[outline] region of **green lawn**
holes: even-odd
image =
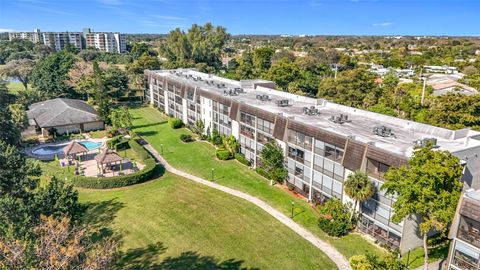
[[[8,82],[7,85],[8,90],[13,94],[18,94],[19,92],[24,90],[22,83],[18,82]],[[29,88],[30,90],[30,86],[29,84]]]
[[[252,170],[234,160],[228,161],[220,161],[215,159],[214,147],[205,142],[181,143],[179,139],[181,133],[191,133],[187,129],[171,130],[165,122],[166,117],[153,108],[148,107],[132,108],[131,112],[134,117],[134,131],[151,143],[161,154],[163,145],[163,155],[172,166],[204,178],[210,179],[212,167],[215,171],[215,182],[230,187],[246,192],[265,201],[285,214],[290,215],[292,201],[295,202],[295,213],[294,220],[321,238],[329,242],[348,258],[353,255],[364,254],[368,252],[381,255],[383,251],[367,241],[360,234],[351,234],[338,238],[329,237],[317,226],[317,215],[315,211],[306,201],[294,197],[279,188],[270,186],[266,180],[258,175]]]
[[[87,190],[79,189],[80,200],[90,205],[87,215],[86,223],[98,228],[104,228],[105,233],[112,232],[121,236],[123,253],[119,263],[121,269],[246,269],[243,267],[263,269],[336,269],[335,265],[326,255],[259,208],[243,200],[168,173],[160,178],[143,184],[115,190]]]

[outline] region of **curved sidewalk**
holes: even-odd
[[[332,246],[311,233],[311,232],[307,230],[282,213],[272,207],[265,202],[255,197],[240,191],[226,187],[221,185],[187,173],[176,169],[169,164],[149,143],[143,145],[165,168],[168,171],[175,174],[210,187],[227,193],[246,200],[254,204],[262,209],[305,239],[321,250],[337,265],[340,270],[351,270],[348,260]]]

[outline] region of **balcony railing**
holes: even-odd
[[[477,247],[480,247],[480,231],[477,229],[473,228],[469,228],[465,226],[463,226],[459,229],[458,234],[458,238],[459,238]]]
[[[476,270],[478,269],[476,265],[467,257],[463,256],[457,252],[456,253],[453,259],[453,264],[459,268],[465,270]]]
[[[254,135],[253,132],[251,132],[244,130],[240,130],[240,134],[245,136],[251,139],[254,139]]]

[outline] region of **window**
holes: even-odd
[[[241,111],[240,117],[240,121],[243,123],[247,124],[251,126],[255,126],[255,116],[242,112]]]
[[[304,161],[304,151],[302,150],[290,147],[289,146],[288,156],[293,159],[295,160],[303,163]]]
[[[258,117],[257,124],[257,129],[258,129],[269,134],[272,134],[273,132],[274,125],[273,123],[263,119],[259,118]]]
[[[388,170],[390,166],[381,162],[368,158],[367,161],[367,173],[371,176],[378,179],[383,179],[384,177],[384,175]]]

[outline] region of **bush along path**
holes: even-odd
[[[304,228],[282,213],[272,207],[263,201],[255,197],[240,191],[220,185],[218,184],[176,169],[168,164],[164,158],[160,156],[158,152],[149,144],[145,142],[144,147],[149,152],[164,166],[167,171],[185,178],[207,186],[227,193],[246,200],[254,204],[271,215],[279,221],[321,250],[337,265],[340,270],[351,270],[348,260],[332,246],[319,238]]]

